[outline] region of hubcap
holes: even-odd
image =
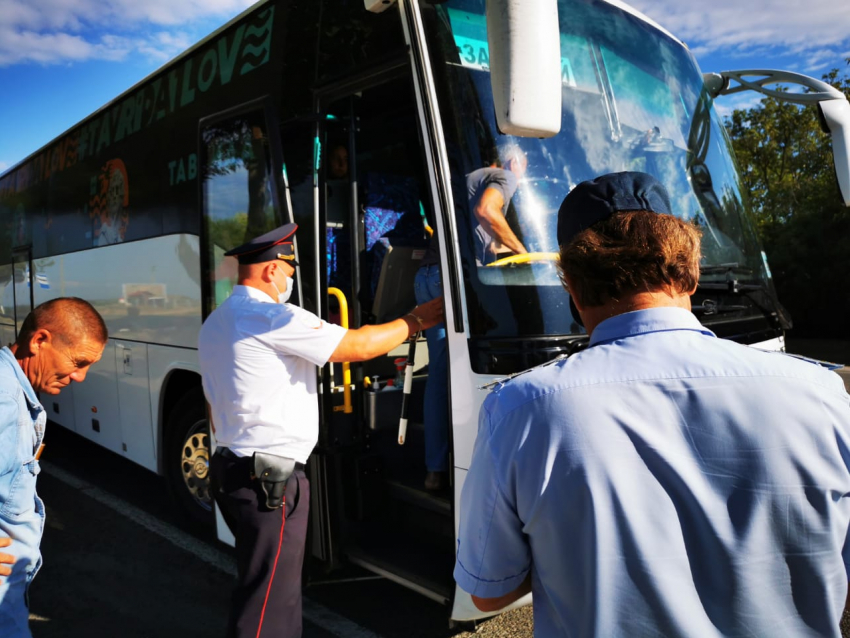
[[[210,457],[208,423],[205,418],[195,423],[190,429],[182,447],[181,470],[184,482],[188,491],[197,504],[205,510],[211,510],[212,498],[210,493],[209,462]]]

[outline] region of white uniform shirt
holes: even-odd
[[[199,335],[199,358],[205,395],[211,407],[217,444],[228,447],[238,456],[250,456],[256,451],[264,451],[306,462],[318,439],[318,404],[316,394],[317,367],[326,363],[345,334],[347,329],[323,321],[315,315],[294,305],[277,303],[265,293],[253,287],[237,285],[230,296],[204,322]]]

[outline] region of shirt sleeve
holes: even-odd
[[[481,411],[480,423],[471,464],[464,483],[461,498],[457,559],[454,574],[457,584],[468,593],[483,598],[494,598],[515,590],[523,581],[531,566],[531,551],[517,512],[515,497],[505,489],[502,472],[509,462],[499,459],[493,451],[498,442],[492,439],[491,417],[486,404]]]
[[[348,330],[337,325],[328,323],[312,313],[294,305],[280,305],[281,312],[272,318],[270,331],[266,334],[257,335],[257,338],[265,342],[276,351],[300,357],[320,366],[326,363]]]
[[[484,189],[492,188],[498,190],[501,194],[506,205],[512,198],[517,188],[517,179],[513,172],[503,169],[497,169],[490,173],[484,180]]]
[[[7,391],[0,391],[0,448],[3,452],[0,456],[0,476],[3,476],[17,467],[15,450],[17,449],[18,421],[20,416],[18,403],[16,397]],[[7,494],[0,494],[0,506],[4,501]],[[0,483],[0,487],[5,484]]]

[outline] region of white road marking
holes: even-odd
[[[234,577],[236,576],[236,563],[233,557],[212,547],[177,528],[162,521],[129,503],[46,461],[41,461],[40,466],[46,473],[115,511],[216,568]],[[381,638],[378,634],[362,627],[327,608],[305,597],[303,601],[303,618],[340,638]]]

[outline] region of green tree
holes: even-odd
[[[733,144],[744,182],[748,190],[759,233],[770,263],[780,300],[788,309],[794,321],[793,336],[846,337],[847,316],[850,311],[850,252],[847,248],[847,240],[850,236],[850,211],[843,205],[836,180],[829,136],[823,133],[816,106],[803,107],[765,97],[757,107],[734,111],[725,123]],[[835,69],[822,78],[850,96],[850,79]]]

